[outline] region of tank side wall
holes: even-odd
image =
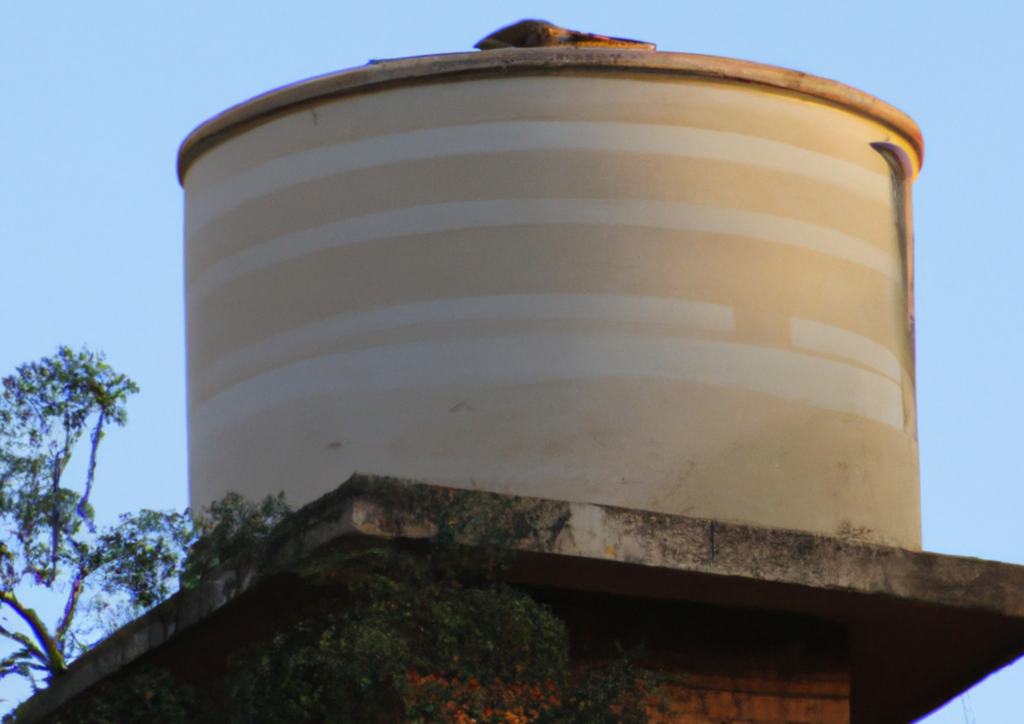
[[[531,77],[414,87],[337,100],[263,124],[213,149],[194,164],[185,183],[191,482],[193,504],[202,505],[232,489],[258,496],[283,489],[299,504],[331,490],[355,470],[412,477],[438,483],[846,535],[917,548],[920,540],[912,349],[906,326],[906,295],[888,164],[869,144],[890,139],[888,130],[860,116],[784,94],[724,84],[576,77]]]

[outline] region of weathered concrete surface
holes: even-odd
[[[333,559],[344,546],[376,541],[418,541],[504,549],[516,555],[505,577],[517,583],[646,598],[795,613],[845,625],[850,649],[851,721],[855,724],[891,724],[912,722],[1024,652],[1024,567],[864,544],[856,541],[615,508],[511,497],[356,475],[335,491],[294,513],[268,540],[212,572],[197,589],[182,592],[109,638],[73,664],[69,674],[26,703],[19,713],[18,723],[36,724],[76,694],[131,663],[174,650],[181,656],[198,656],[233,625],[244,628],[329,578]]]

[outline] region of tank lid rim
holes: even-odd
[[[421,56],[370,62],[366,65],[314,77],[272,90],[240,103],[207,120],[190,133],[179,148],[177,168],[179,180],[182,184],[190,167],[201,155],[250,126],[295,107],[328,97],[369,92],[397,86],[436,82],[454,78],[527,75],[565,71],[628,72],[702,77],[709,80],[740,82],[780,89],[838,105],[887,125],[906,139],[915,151],[918,172],[923,162],[924,148],[922,132],[910,117],[890,104],[848,85],[798,71],[754,62],[714,56],[653,51],[593,48],[541,48],[516,48]]]

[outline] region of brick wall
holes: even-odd
[[[665,724],[850,724],[849,677],[841,674],[806,674],[786,677],[749,675],[737,676],[688,674],[668,683],[666,688],[671,697],[668,716],[658,718]]]
[[[730,608],[548,590],[538,592],[568,623],[575,664],[584,670],[615,655],[627,654],[636,664],[662,672],[670,698],[668,715],[654,718],[655,724],[850,724],[850,678],[846,628],[838,623],[756,609]]]

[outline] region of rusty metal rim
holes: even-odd
[[[689,76],[715,81],[746,83],[765,86],[837,105],[882,123],[906,139],[915,152],[918,171],[923,163],[924,147],[920,129],[910,117],[894,107],[868,94],[841,83],[792,70],[746,61],[703,55],[613,49],[513,48],[478,52],[423,56],[375,62],[365,66],[316,77],[270,91],[226,110],[196,128],[180,146],[178,158],[178,177],[182,183],[192,163],[205,152],[253,126],[304,106],[341,96],[373,92],[399,86],[498,76],[516,76],[566,72],[579,73],[644,73],[665,76]]]

